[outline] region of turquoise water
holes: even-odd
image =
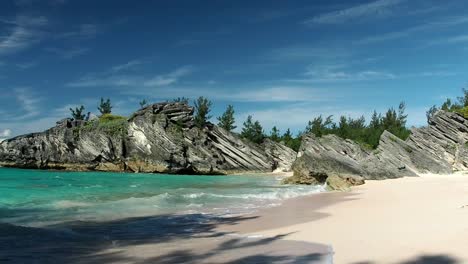
[[[221,215],[231,215],[249,213],[261,207],[278,205],[285,199],[291,198],[323,191],[323,186],[285,186],[280,184],[280,179],[273,176],[197,176],[150,174],[109,173],[89,172],[68,172],[46,171],[0,168],[0,221],[17,225],[32,226],[41,226],[70,221],[102,221],[141,216],[186,213],[201,213]]]

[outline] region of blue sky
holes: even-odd
[[[382,111],[403,101],[408,104],[409,125],[425,125],[425,110],[434,104],[439,104],[448,97],[456,97],[467,83],[468,27],[468,6],[464,0],[442,1],[437,0],[311,1],[229,1],[225,0],[183,1],[175,0],[169,1],[5,0],[0,2],[0,139],[53,126],[57,120],[68,116],[70,107],[83,104],[90,111],[95,112],[99,97],[110,97],[118,114],[127,115],[136,110],[141,99],[155,102],[182,96],[193,98],[207,95],[214,103],[213,116],[219,116],[228,103],[235,106],[239,127],[248,114],[261,121],[267,131],[275,124],[283,131],[289,127],[294,131],[302,130],[308,121],[319,114],[330,115],[369,116],[374,109]]]

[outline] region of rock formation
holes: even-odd
[[[408,176],[416,176],[420,173],[448,174],[456,170],[466,170],[468,166],[468,120],[456,113],[440,111],[430,120],[428,127],[420,128],[414,128],[409,138],[405,142],[386,131],[382,134],[378,148],[374,150],[367,149],[352,141],[343,139],[333,135],[328,135],[318,138],[311,134],[305,135],[296,159],[293,165],[294,176],[284,181],[288,183],[313,184],[326,183],[330,177],[338,177],[352,184],[361,184],[359,180],[349,182],[349,175],[362,177],[366,179],[384,179]]]
[[[66,119],[58,122],[56,126],[44,132],[20,136],[0,143],[0,166],[47,169],[88,170],[175,173],[200,174],[227,174],[241,172],[270,172],[276,169],[289,170],[296,155],[294,151],[278,143],[268,141],[262,146],[247,141],[212,124],[200,129],[194,126],[193,117],[194,108],[181,103],[159,103],[141,109],[132,115],[121,127],[109,129],[99,129],[92,125],[99,120],[89,122]]]

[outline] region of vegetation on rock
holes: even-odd
[[[116,115],[108,114],[103,114],[99,119],[88,122],[83,126],[77,128],[78,132],[85,131],[89,132],[90,131],[98,131],[103,132],[111,136],[124,136],[127,130],[128,122],[126,117]]]
[[[194,102],[195,108],[195,114],[194,121],[195,125],[199,128],[203,128],[211,117],[209,114],[211,110],[212,102],[206,98],[201,96]]]
[[[318,137],[330,134],[333,134],[345,139],[350,139],[357,142],[362,146],[373,149],[377,148],[382,133],[386,130],[401,139],[405,140],[410,135],[410,131],[406,128],[407,116],[405,113],[406,107],[405,103],[401,102],[397,110],[393,108],[388,109],[385,115],[378,114],[375,110],[371,118],[371,121],[367,124],[364,116],[356,118],[341,116],[338,124],[333,121],[333,116],[329,116],[324,119],[320,116],[311,120],[306,128],[305,133],[311,133]]]
[[[148,105],[148,103],[146,99],[143,99],[143,100],[139,102],[140,107],[141,109],[147,107]]]
[[[236,124],[235,123],[234,112],[235,114],[234,108],[232,105],[228,105],[226,110],[223,114],[223,115],[217,118],[219,122],[218,121],[218,126],[225,129],[225,130],[230,131],[231,131],[238,127],[234,125]]]
[[[98,109],[102,115],[110,114],[112,113],[112,109],[113,107],[111,103],[110,99],[104,100],[104,98],[101,98],[100,103],[98,107]]]
[[[447,98],[445,102],[439,107],[435,105],[430,108],[426,113],[428,121],[429,122],[432,117],[440,110],[451,112],[459,113],[460,114],[466,118],[468,118],[468,90],[466,89],[462,89],[462,91],[463,95],[458,97],[456,101],[454,102],[449,98]]]
[[[241,134],[242,137],[250,141],[258,144],[262,143],[265,137],[262,126],[261,125],[259,121],[253,121],[251,115],[249,115],[247,119],[243,124],[243,126]]]
[[[75,109],[70,108],[71,114],[73,119],[76,120],[84,120],[85,118],[84,110],[85,110],[84,106],[82,104],[80,107],[76,107]]]

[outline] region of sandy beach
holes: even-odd
[[[262,209],[253,214],[233,217],[214,217],[202,214],[165,215],[131,218],[105,222],[75,222],[44,228],[29,228],[4,224],[0,225],[0,262],[11,263],[28,262],[33,255],[36,263],[48,263],[52,260],[62,263],[283,263],[287,264],[318,263],[405,263],[440,263],[445,264],[468,263],[468,175],[464,174],[449,175],[425,175],[417,177],[380,181],[370,181],[347,192],[335,192],[321,193],[289,200],[276,207]]]
[[[417,177],[380,181],[368,181],[365,185],[357,187],[346,193],[324,193],[287,201],[282,206],[259,211],[257,217],[234,226],[225,226],[224,229],[240,232],[246,234],[270,237],[287,234],[283,239],[287,240],[309,242],[330,245],[334,252],[334,263],[468,263],[468,174],[456,174],[454,175],[424,175]]]

